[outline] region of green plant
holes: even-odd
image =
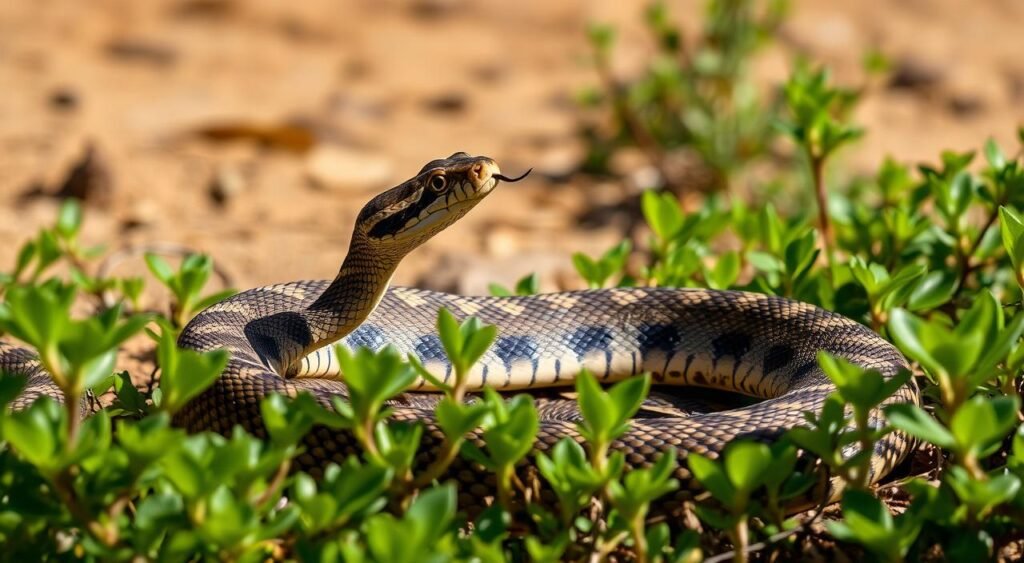
[[[691,453],[688,458],[688,465],[694,476],[720,504],[721,510],[700,504],[695,507],[700,518],[714,527],[727,531],[734,546],[736,561],[746,561],[749,542],[749,517],[764,513],[780,527],[785,526],[782,503],[803,493],[813,482],[813,477],[805,473],[794,471],[797,461],[796,448],[785,442],[778,442],[773,446],[747,441],[737,441],[727,445],[718,462],[698,453]],[[763,488],[766,493],[767,506],[762,505],[753,494]]]
[[[213,262],[208,256],[197,254],[187,255],[176,272],[157,254],[148,253],[145,257],[146,264],[153,275],[172,292],[173,300],[170,312],[170,318],[175,329],[180,330],[198,312],[215,303],[220,301],[233,294],[235,290],[227,289],[202,298],[201,293],[213,271]]]
[[[770,443],[735,441],[716,456],[689,453],[683,469],[677,450],[665,446],[650,466],[630,469],[617,445],[651,388],[645,375],[604,387],[589,373],[581,374],[575,386],[581,417],[574,434],[541,453],[532,451],[539,426],[537,404],[528,396],[503,397],[490,390],[472,398],[468,387],[497,330],[442,310],[437,329],[452,368],[444,377],[389,350],[336,350],[350,394],[326,407],[308,395],[267,397],[261,404],[264,439],[245,432],[187,434],[171,425],[171,416],[217,377],[228,358],[222,351],[201,354],[176,348],[175,335],[197,311],[228,294],[203,295],[213,267],[209,257],[190,255],[177,270],[156,256],[146,256],[152,274],[170,290],[172,303],[154,315],[136,315],[146,287],[142,278],[110,278],[94,265],[103,251],[81,241],[82,210],[74,201],[62,205],[56,221],[23,244],[10,271],[0,272],[0,332],[36,350],[64,396],[10,409],[26,381],[0,373],[0,542],[11,560],[477,560],[624,560],[653,561],[744,560],[752,554],[782,560],[806,556],[808,546],[894,562],[940,556],[953,560],[1004,558],[1024,527],[1024,425],[1019,392],[1024,365],[1024,218],[1024,167],[1020,148],[1009,155],[991,139],[983,145],[984,163],[971,152],[944,151],[936,164],[911,168],[890,157],[866,178],[825,177],[836,151],[861,133],[847,118],[860,92],[830,85],[825,70],[798,64],[777,107],[751,89],[744,70],[784,13],[779,2],[711,1],[701,37],[686,41],[660,4],[646,14],[659,54],[638,78],[622,84],[610,74],[614,29],[594,26],[591,37],[605,90],[594,98],[615,111],[610,135],[591,129],[588,168],[603,171],[612,153],[637,144],[671,187],[670,160],[678,149],[696,153],[719,189],[732,185],[749,164],[765,157],[777,127],[792,139],[803,160],[777,163],[784,177],[806,173],[810,187],[783,192],[795,201],[817,201],[816,214],[795,205],[758,205],[735,190],[688,210],[674,193],[645,191],[639,204],[651,238],[644,244],[624,240],[597,258],[576,254],[572,262],[588,287],[659,285],[759,291],[814,303],[859,321],[892,340],[912,362],[924,404],[889,404],[909,372],[887,378],[832,356],[819,357],[820,368],[837,389],[803,426]],[[907,504],[895,514],[872,482],[869,454],[889,431],[918,441],[926,470],[883,486]],[[132,386],[133,373],[115,370],[115,357],[151,320],[160,385],[149,394]],[[296,468],[312,427],[326,427],[351,450],[315,477]],[[444,394],[426,420],[395,421],[387,405],[420,377]],[[824,528],[837,543],[814,543],[820,513],[789,514],[815,484],[842,493],[841,514],[829,516]],[[704,490],[688,497],[704,527],[670,510],[686,468]],[[83,419],[84,398],[112,389],[113,405]],[[532,274],[497,295],[529,295],[539,288]],[[472,518],[457,511],[457,499],[469,495],[484,505]],[[452,475],[476,470],[484,489],[459,487]]]
[[[488,286],[490,293],[495,296],[532,295],[539,292],[539,277],[534,273],[526,276],[518,280],[513,290],[511,290],[499,284],[493,283]]]
[[[884,561],[901,561],[916,539],[922,523],[913,512],[893,517],[886,506],[871,494],[863,491],[852,490],[844,494],[842,505],[843,520],[839,522],[827,522],[829,532],[839,540],[854,542],[863,546]]]
[[[600,87],[584,92],[581,98],[586,106],[609,108],[614,121],[609,131],[588,125],[583,131],[590,151],[584,163],[585,170],[605,173],[612,155],[625,146],[638,146],[659,172],[664,186],[677,192],[696,178],[682,178],[671,168],[673,153],[683,150],[696,155],[701,166],[709,173],[708,189],[726,189],[746,166],[766,155],[774,134],[772,123],[778,107],[748,79],[750,65],[784,19],[787,9],[784,1],[757,2],[750,0],[709,0],[701,32],[691,39],[684,37],[682,30],[672,19],[666,2],[654,2],[647,8],[645,20],[657,52],[638,76],[623,81],[613,75],[611,62],[615,45],[616,29],[605,25],[593,25],[588,33]]]

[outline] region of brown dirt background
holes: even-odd
[[[582,150],[575,133],[580,114],[572,95],[597,81],[589,63],[585,31],[588,21],[614,22],[620,28],[615,72],[627,78],[652,49],[641,23],[644,3],[578,0],[273,1],[269,0],[9,0],[0,6],[0,265],[8,270],[20,245],[55,216],[56,200],[29,194],[56,191],[91,144],[110,186],[110,199],[92,204],[86,217],[85,242],[121,246],[175,242],[211,254],[239,288],[298,279],[331,277],[342,259],[354,216],[369,196],[414,174],[425,161],[460,150],[494,157],[510,175],[533,166],[537,172],[521,184],[504,186],[460,223],[412,255],[399,269],[397,283],[483,294],[489,281],[509,282],[537,270],[547,290],[575,286],[570,259],[572,251],[599,252],[623,236],[614,226],[585,230],[577,226],[578,213],[621,192],[614,184],[576,175],[559,182],[551,180],[572,169]],[[796,1],[775,46],[760,58],[755,73],[766,86],[786,75],[794,52],[831,66],[838,83],[864,85],[861,58],[870,47],[882,50],[898,67],[925,77],[914,89],[871,84],[855,118],[869,133],[843,156],[838,175],[871,171],[887,153],[907,162],[936,161],[940,149],[979,149],[988,135],[1013,148],[1016,129],[1024,120],[1024,5],[1017,0]],[[279,128],[290,123],[298,137],[281,149],[246,141],[216,141],[199,134],[212,128]],[[672,2],[674,17],[690,32],[698,28],[703,1]],[[228,192],[224,205],[213,202],[213,188]],[[117,272],[143,271],[134,261]]]

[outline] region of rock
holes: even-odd
[[[536,172],[541,176],[553,182],[567,182],[578,171],[583,158],[583,149],[580,145],[573,143],[561,143],[543,153],[538,163]]]
[[[940,66],[910,57],[904,57],[896,60],[887,85],[891,89],[916,91],[920,93],[927,93],[926,91],[936,87],[943,81],[944,75]]]
[[[980,97],[969,94],[953,94],[948,101],[948,107],[951,113],[958,117],[965,118],[974,116],[982,112],[986,105]]]
[[[413,15],[420,18],[437,18],[446,16],[455,12],[460,7],[464,5],[463,0],[414,0],[409,6]]]
[[[120,226],[122,232],[127,232],[150,226],[159,221],[162,213],[161,207],[158,203],[151,199],[138,199],[132,203],[128,211],[122,220]]]
[[[118,38],[107,43],[105,50],[112,58],[126,62],[134,62],[148,64],[158,67],[167,67],[172,65],[176,62],[178,55],[177,51],[171,46],[153,40],[138,38]]]
[[[630,172],[627,177],[627,183],[632,193],[636,193],[645,190],[662,186],[664,182],[661,172],[654,166],[647,165],[635,169]]]
[[[59,87],[52,91],[49,97],[49,105],[56,110],[65,111],[70,111],[76,109],[80,102],[79,94],[73,89],[69,87]]]
[[[627,176],[636,170],[643,167],[650,166],[650,158],[643,151],[636,147],[628,146],[615,151],[609,161],[609,170],[616,176],[623,177]]]
[[[429,111],[434,113],[451,114],[455,114],[463,112],[466,108],[468,104],[464,94],[457,92],[447,92],[429,98],[424,101],[423,106]]]
[[[235,1],[225,0],[182,0],[171,7],[170,12],[174,17],[182,19],[209,20],[222,20],[230,16],[235,12],[237,7]]]
[[[331,190],[380,190],[393,176],[393,164],[389,159],[373,152],[327,145],[318,147],[309,154],[306,160],[306,173],[309,180],[316,187]]]
[[[87,203],[100,206],[104,206],[110,203],[113,192],[113,182],[109,164],[107,160],[91,141],[86,145],[83,155],[72,167],[54,195],[59,198],[75,198]]]
[[[242,193],[245,189],[245,180],[241,173],[234,167],[222,166],[216,170],[207,188],[207,194],[216,206],[220,207],[224,207],[232,200]]]

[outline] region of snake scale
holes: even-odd
[[[580,439],[575,425],[580,416],[571,400],[545,389],[573,385],[574,376],[585,367],[606,383],[649,371],[656,385],[713,388],[756,398],[761,401],[716,412],[682,413],[685,402],[660,393],[651,397],[613,448],[625,452],[628,466],[649,465],[666,447],[675,446],[682,458],[689,452],[717,454],[730,441],[742,437],[769,440],[788,428],[804,423],[804,411],[816,412],[833,388],[818,366],[816,355],[821,349],[891,377],[908,365],[892,345],[859,323],[808,304],[760,294],[699,289],[619,288],[509,297],[462,296],[408,288],[389,288],[389,280],[404,255],[463,216],[506,178],[490,158],[457,154],[428,163],[415,177],[373,198],[358,215],[348,253],[334,281],[299,281],[247,290],[208,308],[193,319],[180,335],[179,346],[202,351],[226,348],[232,354],[222,377],[175,416],[175,422],[191,431],[211,430],[227,434],[236,424],[262,436],[259,403],[268,393],[311,393],[327,406],[332,396],[346,394],[330,344],[378,349],[390,344],[404,354],[415,354],[437,378],[449,377],[451,371],[435,328],[438,309],[447,308],[461,320],[471,315],[498,327],[498,338],[469,376],[474,389],[488,384],[502,391],[525,390],[538,393],[541,418],[537,449],[547,449],[564,436]],[[297,465],[317,476],[328,461],[340,462],[358,449],[350,434],[316,428],[308,436]],[[407,393],[391,404],[396,419],[423,421],[427,427],[419,461],[425,464],[440,445],[442,435],[433,420],[434,395]],[[28,352],[0,343],[0,369],[30,374],[30,382],[15,409],[42,394],[59,394]],[[912,445],[903,435],[892,433],[881,439],[873,453],[871,481],[878,481],[906,456]],[[460,502],[469,506],[494,491],[468,463],[459,461],[450,474],[462,482]],[[889,402],[918,402],[912,382],[901,389]],[[686,485],[695,486],[682,462],[676,474]]]

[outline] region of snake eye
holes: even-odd
[[[436,174],[430,178],[429,183],[430,187],[436,192],[440,192],[445,188],[447,184],[447,180],[443,174]]]

